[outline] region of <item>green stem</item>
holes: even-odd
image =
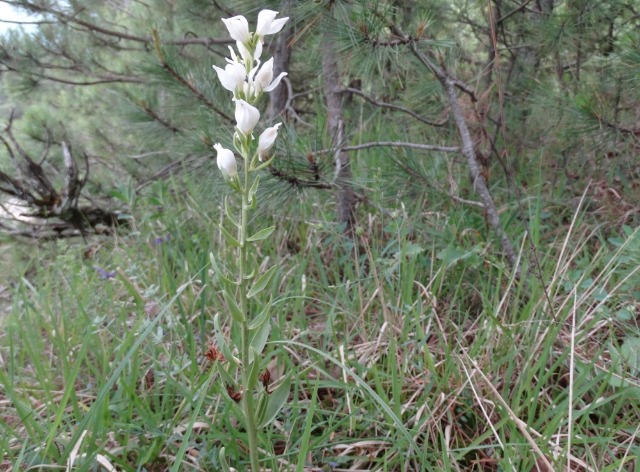
[[[248,219],[250,179],[249,156],[246,151],[244,167],[245,174],[242,195],[241,224],[240,233],[239,275],[240,279],[239,293],[240,299],[240,307],[244,315],[245,320],[241,325],[241,366],[243,390],[242,403],[246,420],[251,468],[252,472],[260,472],[258,452],[257,427],[255,417],[255,408],[253,390],[254,385],[250,385],[250,373],[251,367],[249,362],[250,350],[249,315],[247,297],[247,281],[245,277],[247,258],[247,233]]]

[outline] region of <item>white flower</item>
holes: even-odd
[[[214,65],[213,67],[217,72],[219,80],[224,88],[235,93],[242,88],[246,78],[246,71],[245,66],[237,62],[230,61],[224,69],[222,69]]]
[[[288,17],[275,20],[275,18],[278,12],[270,10],[261,10],[258,15],[257,26],[255,34],[258,36],[260,44],[264,41],[264,36],[280,32],[288,20]]]
[[[241,62],[239,61],[235,52],[231,46],[228,46],[228,48],[230,52],[231,59],[227,58],[224,59],[229,63],[237,63]]]
[[[257,95],[263,91],[268,92],[273,90],[277,87],[281,80],[288,73],[283,72],[273,81],[273,57],[263,64],[253,80],[253,84],[255,89],[255,94]]]
[[[237,124],[237,128],[240,133],[245,136],[250,136],[260,117],[259,110],[243,100],[234,99],[236,104],[235,113],[235,117]]]
[[[253,56],[251,52],[245,44],[237,40],[236,45],[241,56],[245,64],[252,64],[255,54],[255,50]],[[259,54],[255,58],[259,58]],[[260,54],[262,48],[260,48]]]
[[[231,150],[222,147],[221,143],[216,143],[214,146],[217,152],[217,164],[222,173],[224,177],[229,178],[234,178],[237,174],[237,166],[234,154]]]
[[[265,129],[259,138],[257,153],[260,161],[262,161],[264,156],[268,150],[272,147],[277,137],[278,132],[278,128],[283,124],[279,123],[272,127]]]
[[[244,44],[249,42],[250,38],[249,27],[248,22],[244,16],[240,15],[234,17],[226,19],[222,17],[222,20],[225,24],[228,30],[231,37],[235,40]]]

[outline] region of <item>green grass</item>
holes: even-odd
[[[293,376],[289,403],[261,436],[265,470],[374,470],[378,471],[491,470],[529,471],[546,461],[556,470],[628,471],[640,456],[640,390],[638,357],[637,295],[640,234],[628,228],[616,236],[597,229],[580,212],[562,226],[544,216],[543,198],[528,200],[531,231],[540,250],[542,276],[537,278],[531,250],[514,229],[512,236],[522,251],[526,283],[515,281],[484,235],[484,224],[478,210],[456,206],[436,192],[428,197],[446,211],[421,214],[422,199],[405,200],[406,209],[385,199],[393,217],[362,208],[355,246],[347,242],[331,222],[330,201],[302,198],[294,214],[276,215],[278,230],[261,248],[261,256],[277,264],[271,339],[263,358],[275,388],[287,374]],[[0,341],[0,448],[4,469],[21,470],[219,470],[219,450],[224,446],[229,464],[247,471],[246,436],[236,417],[237,409],[204,353],[213,340],[213,315],[226,315],[218,281],[208,265],[212,250],[221,264],[232,264],[234,256],[215,227],[221,215],[215,197],[193,198],[203,192],[195,184],[189,193],[174,193],[158,185],[136,204],[131,227],[114,238],[93,241],[96,250],[86,259],[85,248],[69,241],[42,247],[40,262],[28,271],[12,270],[11,304],[3,317]],[[97,266],[113,276],[102,278]]]

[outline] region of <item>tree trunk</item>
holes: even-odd
[[[277,77],[281,72],[289,70],[291,51],[289,43],[293,37],[294,31],[293,27],[286,27],[281,33],[277,35],[273,46],[274,70],[274,77]],[[269,95],[269,105],[267,113],[268,121],[272,124],[282,113],[286,118],[286,106],[288,98],[288,88],[282,82],[281,85],[274,90]],[[285,0],[281,3],[280,10],[280,16],[286,16],[292,4],[292,0]]]
[[[340,92],[341,84],[337,61],[337,55],[330,33],[324,33],[324,45],[322,55],[323,84],[325,97],[327,105],[327,130],[332,137],[332,148],[337,149],[343,146],[346,140],[344,123],[342,111],[343,101],[343,96]],[[337,150],[335,157],[335,180],[338,185],[337,204],[338,222],[344,225],[345,234],[351,238],[355,214],[355,195],[351,184],[352,177],[350,165],[350,157],[348,152]]]

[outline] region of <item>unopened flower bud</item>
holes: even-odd
[[[234,154],[231,150],[222,147],[221,143],[216,143],[214,146],[217,152],[217,164],[223,175],[225,177],[230,179],[235,177],[237,174],[237,166]]]

